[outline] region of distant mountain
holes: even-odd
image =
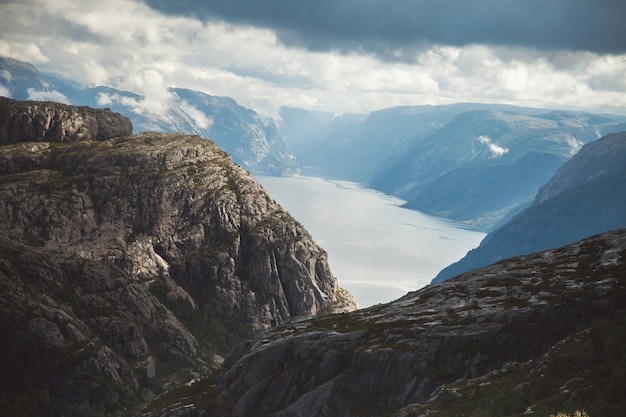
[[[183,132],[197,135],[214,140],[220,147],[228,152],[236,163],[255,174],[274,175],[279,176],[299,173],[299,164],[290,152],[282,135],[273,121],[261,119],[255,111],[240,106],[230,98],[213,96],[200,92],[176,88],[169,89],[170,97],[162,102],[154,102],[134,93],[103,86],[91,88],[83,88],[72,82],[47,74],[40,74],[33,65],[7,58],[0,58],[0,93],[18,99],[50,100],[93,107],[107,107],[126,116],[132,121],[135,132],[153,131],[168,132]]]
[[[417,106],[386,109],[367,115],[331,118],[285,108],[282,114],[285,136],[297,157],[307,168],[312,166],[318,173],[370,184],[374,188],[407,200],[406,207],[463,222],[488,230],[492,229],[532,202],[537,190],[549,180],[559,167],[585,144],[606,134],[626,129],[625,117],[595,115],[586,113],[564,112],[499,105],[463,103],[445,106]]]
[[[7,96],[19,100],[27,100],[32,93],[42,91],[49,91],[49,86],[34,66],[28,63],[9,58],[4,58],[0,57],[0,91],[2,96]]]
[[[505,224],[487,235],[479,247],[469,252],[464,258],[441,271],[432,282],[440,282],[464,272],[510,257],[561,246],[591,235],[614,229],[626,228],[626,132],[609,135],[586,145],[573,157],[564,164],[547,184],[539,190],[533,204],[524,210]]]
[[[359,138],[360,126],[366,116],[359,114],[346,114],[338,116],[325,112],[313,111],[286,107],[282,107],[280,112],[281,120],[281,131],[285,137],[289,147],[296,157],[303,169],[303,173],[322,177],[343,178],[360,181],[361,177],[368,177],[361,172],[367,173],[368,167],[359,166],[355,153],[355,138]],[[362,174],[355,173],[355,169]]]

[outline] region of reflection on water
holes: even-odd
[[[399,207],[404,201],[351,182],[330,180],[313,177],[256,177],[269,194],[310,232],[317,243],[327,251],[331,268],[341,287],[353,293],[362,307],[393,300],[424,286],[443,268],[464,256],[467,251],[477,246],[485,235],[467,228],[461,224]]]

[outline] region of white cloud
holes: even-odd
[[[63,94],[57,91],[38,91],[30,87],[27,91],[29,100],[42,101],[53,101],[67,104],[71,104],[69,99]]]
[[[112,105],[114,102],[112,95],[105,93],[99,92],[96,96],[96,102],[99,106],[104,107]]]
[[[9,90],[5,87],[2,85],[0,85],[0,96],[4,97],[11,98],[11,94]]]
[[[4,70],[0,71],[0,77],[7,81],[7,82],[11,82],[12,81],[12,77],[11,73],[7,70]]]
[[[34,43],[24,43],[18,42],[10,44],[5,41],[0,41],[0,56],[5,56],[10,57],[33,64],[49,63],[49,58],[41,52],[40,48]]]
[[[197,126],[203,129],[210,129],[213,123],[213,118],[208,116],[196,107],[184,100],[179,103],[179,107],[187,114],[193,119]]]
[[[477,139],[480,143],[486,145],[489,150],[491,154],[490,158],[498,158],[508,153],[509,149],[500,146],[492,141],[489,137],[485,135],[480,135]]]

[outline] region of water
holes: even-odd
[[[429,284],[431,280],[441,269],[463,257],[469,250],[477,246],[486,234],[469,229],[461,224],[399,207],[404,201],[351,182],[300,176],[302,177],[261,177],[257,178],[271,196],[309,231],[317,243],[327,251],[331,269],[342,287],[354,294],[361,308],[393,300]]]

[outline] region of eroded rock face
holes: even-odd
[[[0,329],[4,357],[12,358],[4,375],[21,374],[48,382],[54,394],[75,403],[111,401],[108,411],[123,407],[129,389],[140,397],[143,388],[173,384],[206,374],[219,358],[214,350],[231,342],[235,329],[251,331],[268,328],[301,316],[307,317],[338,308],[355,309],[355,304],[338,305],[346,300],[329,268],[325,251],[315,244],[308,232],[263,191],[259,185],[211,141],[195,136],[151,133],[105,139],[101,130],[74,130],[55,142],[43,140],[59,131],[52,127],[37,140],[0,146]],[[56,113],[56,105],[43,111],[43,118]],[[74,140],[94,138],[94,134],[102,140]],[[69,113],[83,110],[69,107]]]
[[[114,113],[108,109],[94,109],[87,107],[77,107],[59,103],[30,101],[18,101],[7,98],[0,97],[0,145],[29,141],[46,142],[74,142],[82,140],[103,140],[132,134],[132,125],[129,119],[118,113]]]
[[[509,363],[521,363],[544,354],[548,348],[586,324],[612,315],[615,310],[626,308],[626,231],[605,234],[559,249],[512,259],[468,273],[456,279],[427,287],[388,304],[339,315],[292,323],[266,332],[231,354],[227,361],[218,386],[221,416],[287,416],[314,415],[355,416],[391,415],[410,404],[425,402],[438,386],[463,378],[476,378]]]

